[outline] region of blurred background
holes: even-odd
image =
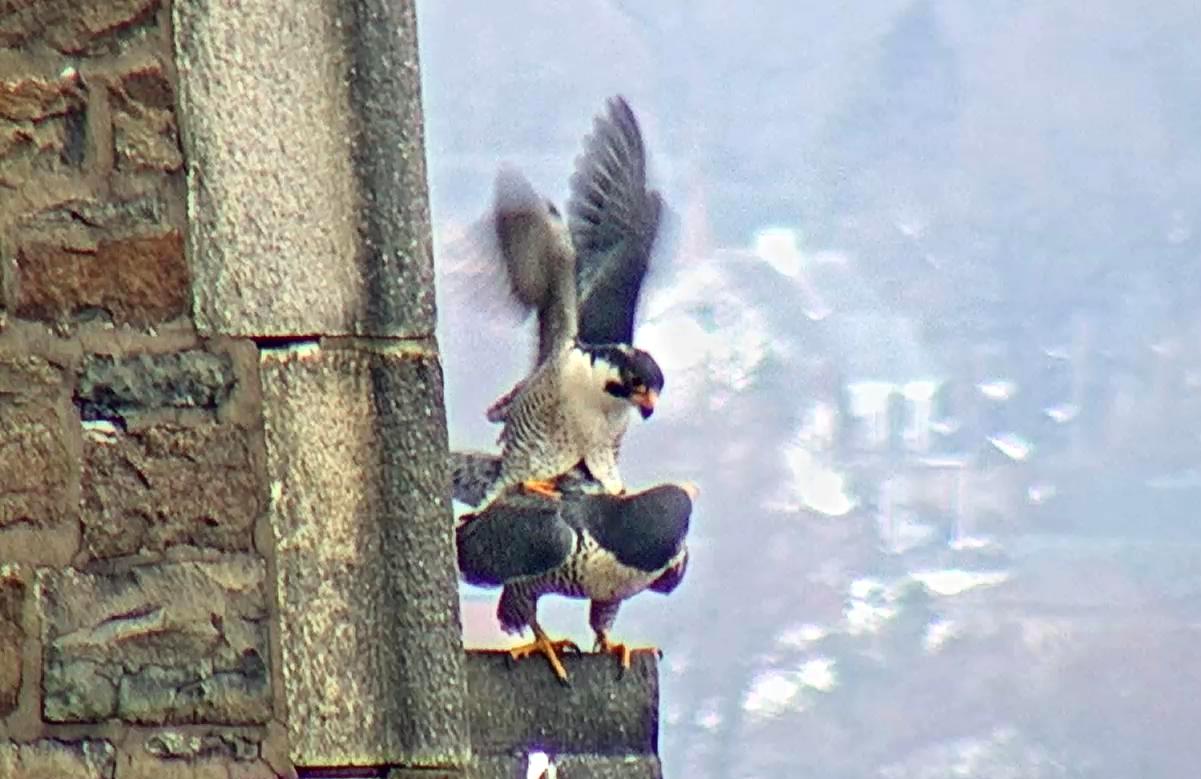
[[[467,236],[488,208],[497,165],[516,164],[542,192],[562,204],[580,143],[609,94],[626,95],[644,127],[654,182],[674,212],[648,285],[636,340],[662,363],[668,381],[655,417],[630,425],[621,470],[631,488],[685,478],[700,484],[687,579],[669,598],[648,592],[625,605],[614,635],[664,649],[661,748],[667,776],[712,779],[771,777],[1196,777],[1201,763],[1201,663],[1201,175],[1201,4],[1186,3],[883,0],[873,3],[582,0],[564,5],[525,0],[418,0],[446,399],[452,447],[492,448],[497,433],[483,410],[530,368],[533,331],[481,302],[479,275],[491,273]],[[504,645],[493,616],[498,592],[463,588],[468,644]],[[548,632],[590,643],[585,602],[545,598],[539,615]]]

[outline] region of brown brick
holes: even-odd
[[[19,188],[25,184],[27,178],[35,174],[59,172],[68,167],[80,165],[85,154],[86,124],[83,95],[77,75],[72,71],[65,71],[57,76],[48,78],[31,74],[25,74],[0,80],[0,184],[9,188]],[[9,66],[5,61],[0,67]]]
[[[71,476],[71,459],[66,440],[61,409],[66,400],[61,370],[39,357],[0,355],[0,531],[15,525],[28,525],[38,528],[54,524],[73,514],[66,498]],[[4,540],[0,537],[0,560],[14,559],[6,550]]]
[[[144,169],[168,171],[180,170],[183,162],[174,110],[174,97],[171,85],[160,66],[154,65],[128,73],[112,88],[114,141],[118,169]]]
[[[83,101],[77,75],[72,71],[64,71],[56,79],[50,80],[34,77],[0,80],[0,117],[16,122],[40,120],[53,116],[60,116],[82,108]]]
[[[21,46],[34,41],[43,41],[64,53],[98,53],[111,52],[120,39],[140,32],[154,23],[154,13],[160,5],[159,0],[8,0],[4,4],[5,13],[0,19],[0,45]]]
[[[184,258],[182,234],[177,230],[169,229],[162,233],[101,239],[93,251],[79,251],[56,242],[27,242],[17,250],[18,290],[16,312],[18,317],[60,322],[95,309],[107,312],[115,324],[148,325],[178,318],[188,313],[188,269]]]
[[[83,472],[83,549],[88,558],[104,558],[141,553],[157,553],[182,545],[228,550],[251,550],[253,546],[253,525],[261,509],[261,495],[247,431],[233,425],[215,423],[195,428],[159,425],[140,432],[123,433],[113,426],[108,432],[92,431],[84,438],[85,460]]]
[[[0,720],[11,713],[16,707],[21,683],[21,652],[25,636],[22,626],[22,614],[26,588],[24,581],[12,568],[0,565]]]

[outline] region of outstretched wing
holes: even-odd
[[[586,343],[631,343],[638,300],[659,226],[662,201],[657,192],[647,191],[645,150],[638,123],[627,102],[620,96],[609,99],[606,113],[597,117],[570,183],[571,194],[568,205],[568,222],[576,255],[576,279],[579,298],[579,337]]]
[[[545,199],[539,196],[523,176],[512,169],[502,168],[496,179],[494,207],[495,229],[513,296],[523,308],[537,310],[539,329],[537,365],[577,334],[577,299],[575,285],[575,255],[559,214]]]
[[[483,512],[468,517],[456,530],[456,539],[459,569],[462,576],[468,583],[481,586],[499,586],[516,579],[543,574],[564,564],[574,548],[575,532],[560,519],[557,503],[543,499],[518,498],[495,501]]]

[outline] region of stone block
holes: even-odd
[[[89,355],[84,361],[75,398],[82,420],[126,421],[141,412],[169,409],[200,409],[214,411],[230,398],[236,383],[231,356],[198,350],[160,354],[143,354],[121,358],[105,355]]]
[[[69,69],[54,75],[30,72],[11,59],[0,54],[0,96],[0,185],[14,190],[24,185],[28,177],[44,173],[60,173],[83,162],[86,128],[84,92],[77,74]]]
[[[35,41],[43,42],[64,53],[77,54],[111,53],[121,40],[155,24],[155,13],[160,5],[159,0],[11,0],[5,4],[5,15],[0,18],[0,45],[11,47],[23,46]]]
[[[187,315],[190,297],[188,268],[184,257],[182,230],[176,225],[178,208],[172,206],[172,192],[168,190],[131,199],[66,201],[22,220],[13,230],[14,255],[15,313],[21,317],[61,323],[77,318],[104,316],[116,324],[152,325]]]
[[[91,740],[69,741],[53,739],[44,739],[28,743],[0,742],[0,777],[21,779],[114,779],[115,750],[112,744],[105,740]]]
[[[66,438],[65,407],[66,388],[63,369],[38,356],[0,354],[0,561],[19,559],[15,550],[9,550],[4,530],[19,526],[39,529],[63,522],[75,516],[77,509],[71,501],[72,455]]]
[[[22,653],[25,637],[23,625],[23,612],[27,587],[24,580],[15,567],[0,565],[0,721],[14,711],[17,705],[21,684]]]
[[[171,83],[160,65],[156,63],[125,73],[111,88],[113,112],[113,134],[117,169],[130,171],[149,170],[172,172],[182,168],[183,162],[174,107],[174,93]]]
[[[291,7],[288,24],[279,24],[279,4],[273,0],[219,0],[208,3],[173,3],[181,109],[190,120],[184,142],[187,163],[189,252],[195,275],[194,319],[201,332],[248,336],[347,335],[422,337],[434,331],[432,268],[419,108],[416,40],[411,3],[309,2]],[[353,37],[371,32],[403,48],[352,46]],[[367,96],[375,88],[382,90],[367,107]]]
[[[534,748],[556,755],[573,754],[618,756],[656,754],[658,734],[658,679],[657,662],[651,653],[635,653],[631,669],[619,677],[620,666],[612,655],[567,655],[563,659],[571,684],[567,688],[556,679],[543,658],[536,657],[511,664],[507,652],[473,651],[467,653],[467,674],[470,697],[470,728],[473,752],[478,755],[522,754]]]
[[[82,482],[83,509],[82,514],[83,551],[87,560],[138,554],[155,556],[175,547],[195,547],[234,551],[253,550],[253,527],[262,510],[264,490],[248,430],[234,425],[214,423],[190,427],[158,425],[136,432],[125,432],[115,428],[90,431],[85,437]]]
[[[15,311],[18,317],[51,322],[59,322],[97,312],[106,313],[114,324],[151,325],[183,317],[188,311],[188,269],[184,259],[182,233],[172,228],[156,234],[102,238],[92,252],[79,252],[55,242],[27,240],[17,250],[18,291]]]
[[[72,569],[39,571],[37,593],[43,618],[44,670],[43,716],[50,722],[88,722],[114,717],[141,724],[263,724],[271,717],[271,701],[264,563],[250,555],[234,555],[217,562],[191,562],[141,566],[120,573],[92,574]]]
[[[269,477],[273,485],[269,516],[275,539],[281,648],[292,761],[301,765],[370,765],[461,766],[467,757],[466,708],[452,534],[441,368],[434,354],[390,346],[343,344],[333,348],[304,347],[264,351],[261,368]]]

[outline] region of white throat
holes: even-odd
[[[566,354],[563,369],[563,395],[569,406],[597,410],[612,413],[629,409],[630,405],[626,400],[612,395],[604,389],[609,382],[620,382],[620,371],[605,360],[598,359],[594,361],[588,354],[577,348],[570,348]]]

